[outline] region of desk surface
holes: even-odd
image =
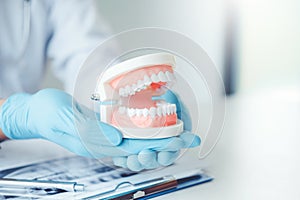
[[[276,94],[264,94],[229,97],[227,103],[227,113],[225,127],[221,138],[218,144],[212,153],[204,160],[199,161],[203,167],[207,170],[215,177],[214,181],[201,185],[166,195],[155,199],[211,199],[209,200],[219,199],[300,199],[300,193],[299,186],[300,170],[299,166],[300,152],[300,99],[298,95],[290,94],[274,93]],[[65,150],[47,142],[36,141],[21,141],[4,143],[0,154],[1,166],[4,159],[6,165],[12,165],[18,163],[22,159],[21,152],[26,154],[33,155],[37,160],[47,158],[57,157],[58,154],[62,156],[68,154]],[[188,159],[195,159],[197,152],[193,150],[187,154]]]

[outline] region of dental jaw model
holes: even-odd
[[[100,75],[98,82],[96,92],[91,98],[100,102],[100,120],[116,127],[122,132],[124,138],[141,138],[146,139],[163,138],[175,136],[179,134],[183,131],[183,122],[177,118],[176,110],[176,106],[158,98],[159,96],[163,95],[175,80],[173,68],[175,67],[175,59],[173,55],[165,53],[158,53],[154,54],[149,54],[124,61],[109,68]]]

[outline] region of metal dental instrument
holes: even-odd
[[[0,188],[21,188],[19,189],[34,188],[53,189],[59,189],[67,191],[75,192],[80,191],[84,191],[84,184],[79,184],[76,182],[62,182],[56,181],[38,180],[34,180],[16,179],[4,178],[0,178]]]

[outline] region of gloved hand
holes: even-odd
[[[141,162],[150,164],[154,163],[158,160],[160,164],[168,165],[168,156],[163,152],[157,159],[152,156],[149,160],[149,151],[151,156],[156,151],[176,152],[187,145],[192,143],[190,135],[163,139],[149,140],[122,139],[122,134],[115,128],[109,125],[96,120],[92,113],[85,110],[75,102],[72,104],[72,97],[66,93],[62,91],[54,89],[44,89],[33,95],[25,94],[16,94],[8,98],[2,106],[0,110],[0,127],[7,137],[13,139],[19,139],[42,138],[54,142],[75,153],[82,156],[101,158],[105,156],[118,157],[128,157],[129,160],[133,160],[137,154],[141,158]],[[195,145],[199,144],[199,140],[195,139]],[[136,171],[141,170],[133,167],[131,168]],[[155,167],[154,164],[150,167]]]
[[[0,127],[6,136],[11,139],[21,139],[42,138],[54,142],[79,155],[86,156],[91,156],[90,152],[87,149],[82,143],[79,133],[85,131],[89,136],[89,137],[97,142],[97,152],[94,153],[98,155],[102,146],[114,146],[120,144],[122,140],[122,136],[118,130],[106,124],[97,122],[97,121],[82,114],[79,105],[75,104],[72,109],[72,97],[66,93],[62,91],[54,89],[44,89],[32,95],[23,93],[13,95],[6,100],[0,111]],[[100,128],[104,131],[100,133],[99,128]],[[107,133],[105,135],[101,133]]]
[[[138,154],[134,154],[129,156],[115,157],[113,159],[115,165],[135,171],[139,171],[145,169],[152,169],[156,168],[160,166],[167,166],[172,164],[177,159],[182,148],[190,148],[194,147],[199,146],[201,141],[199,136],[195,135],[190,132],[192,127],[191,122],[190,116],[187,110],[184,105],[180,100],[174,93],[169,90],[163,95],[157,99],[163,99],[169,103],[176,104],[177,110],[177,114],[178,118],[184,122],[184,132],[180,134],[181,135],[176,138],[180,138],[184,144],[177,145],[177,150],[168,148],[160,149],[154,149],[157,151],[150,150],[148,149],[140,151]],[[145,142],[142,139],[141,142]],[[166,138],[162,140],[167,140]],[[152,140],[155,141],[156,139]]]

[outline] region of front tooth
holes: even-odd
[[[161,82],[167,82],[168,79],[167,78],[165,74],[161,71],[158,73],[158,77]]]
[[[166,71],[165,74],[168,80],[169,81],[173,81],[175,78],[173,74],[168,71]]]
[[[156,112],[156,108],[155,107],[151,107],[149,111],[149,113],[152,119],[155,118]]]
[[[162,111],[161,107],[157,107],[156,111],[158,116],[161,117],[162,115]]]
[[[167,106],[163,106],[161,107],[162,109],[162,115],[165,116],[167,112],[166,107]]]
[[[133,117],[135,114],[135,109],[133,108],[128,108],[127,110],[129,117]]]
[[[151,77],[152,82],[156,83],[159,82],[159,79],[156,74],[152,74]]]
[[[144,84],[147,86],[151,84],[151,80],[148,75],[145,75],[144,78]]]
[[[149,112],[147,108],[144,108],[143,111],[143,116],[146,117],[148,116]]]
[[[136,109],[136,113],[137,117],[141,117],[143,114],[143,110],[141,109]]]
[[[126,110],[126,108],[122,106],[118,108],[120,109],[118,110],[120,114],[125,114]]]

